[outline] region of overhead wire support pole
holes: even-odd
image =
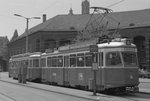
[[[97,55],[98,51],[98,47],[95,43],[95,45],[90,45],[89,49],[90,49],[91,54],[92,52],[92,63],[93,77],[93,95],[96,96],[97,86],[96,81],[97,83],[96,76],[97,74],[96,73],[98,69],[98,59]]]
[[[28,29],[29,31],[29,20],[32,19],[40,19],[40,17],[30,17],[32,18],[25,17],[21,15],[17,14],[14,14],[14,16],[22,17],[22,18],[26,19],[26,24],[25,37],[25,53],[27,54],[29,52],[28,48],[29,46],[29,42],[28,44],[29,41],[29,37],[28,39],[29,33]],[[18,75],[18,79],[19,83],[26,83],[27,67],[29,66],[27,64],[25,65],[22,64],[20,67],[20,71]]]
[[[28,30],[29,22],[29,18],[26,18],[26,53],[28,53]]]

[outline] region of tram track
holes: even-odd
[[[0,93],[0,99],[1,101],[1,97],[4,101],[17,101],[17,100],[1,92]]]

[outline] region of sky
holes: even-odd
[[[19,35],[20,35],[25,31],[26,25],[26,19],[16,16],[14,16],[14,14],[18,14],[28,18],[35,17],[41,17],[41,19],[31,19],[29,22],[29,28],[33,27],[41,23],[42,23],[42,15],[45,14],[47,15],[47,19],[49,19],[57,15],[63,14],[67,14],[69,13],[69,9],[72,8],[74,14],[81,14],[81,2],[84,0],[0,0],[0,36],[4,37],[7,36],[9,40],[11,39],[14,33],[15,29],[17,29]],[[130,11],[135,10],[150,9],[150,0],[87,0],[90,1],[90,7],[96,6],[97,7],[108,7],[114,11],[115,12]]]

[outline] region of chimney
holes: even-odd
[[[46,14],[43,14],[43,22],[47,21],[46,20]]]
[[[73,15],[73,11],[72,8],[70,8],[69,13],[69,15]]]
[[[90,12],[90,2],[88,0],[84,0],[84,2],[83,0],[81,5],[82,11],[81,10],[82,14],[89,14]]]

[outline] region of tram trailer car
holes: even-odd
[[[28,65],[28,58],[29,54],[20,54],[18,55],[12,56],[9,61],[9,77],[12,77],[14,79],[18,79],[19,74],[23,74],[23,69],[21,69]]]
[[[114,40],[111,42],[107,43],[97,44],[98,48],[98,53],[96,53],[98,64],[98,68],[96,72],[96,79],[97,91],[112,91],[121,92],[128,91],[137,92],[138,90],[139,78],[138,69],[137,54],[137,50],[135,45],[130,43],[130,40],[124,39],[120,39],[118,40]],[[61,47],[60,50],[53,53],[45,53],[41,55],[42,72],[41,77],[42,82],[44,82],[52,84],[56,84],[65,86],[78,87],[84,87],[90,90],[93,90],[93,80],[92,59],[92,54],[89,49],[89,44],[87,43],[85,44],[80,44]]]
[[[36,52],[34,53],[27,53],[16,55],[11,57],[9,61],[9,77],[11,77],[15,79],[18,79],[19,74],[24,74],[25,72],[26,78],[29,81],[41,81],[41,72],[40,63],[40,59],[41,53],[40,52]],[[23,72],[23,68],[26,67],[27,70],[26,71],[24,70]]]
[[[32,81],[39,82],[41,81],[41,71],[40,64],[41,52],[36,52],[34,53],[30,53],[30,55],[28,59],[28,63],[29,63],[27,71],[27,77],[28,81]]]

